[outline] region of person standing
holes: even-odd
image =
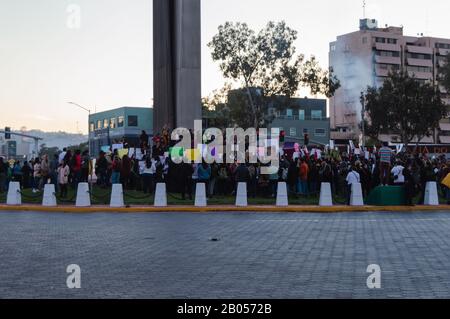
[[[192,176],[194,172],[194,169],[191,163],[186,163],[184,162],[179,165],[180,171],[179,179],[180,181],[180,190],[182,198],[182,200],[186,200],[186,192],[188,195],[190,200],[192,200]]]
[[[142,172],[143,190],[144,193],[151,193],[153,192],[152,185],[152,162],[150,158],[147,158]]]
[[[25,161],[24,164],[21,169],[22,173],[23,188],[26,189],[30,188],[31,184],[30,180],[32,175],[32,169],[28,161]]]
[[[299,193],[302,195],[308,195],[308,179],[309,169],[308,164],[307,164],[305,159],[302,159],[300,164],[299,171]]]
[[[101,187],[106,188],[108,184],[107,172],[108,168],[108,162],[105,156],[105,152],[101,151],[99,155],[99,157],[96,162],[96,166],[95,170],[98,177],[98,185]]]
[[[41,190],[41,181],[42,177],[41,170],[41,164],[39,158],[36,158],[35,161],[33,168],[33,179],[34,181],[33,188],[32,192],[35,193]]]
[[[395,165],[391,171],[391,173],[393,176],[394,181],[394,185],[399,186],[403,186],[405,182],[405,178],[403,174],[403,172],[405,168],[401,165],[400,161],[397,161]]]
[[[388,142],[384,142],[383,147],[379,150],[380,172],[380,181],[381,185],[385,186],[389,184],[389,180],[391,168],[391,163],[393,152],[388,146]]]
[[[112,184],[119,184],[120,182],[121,163],[120,160],[118,156],[115,156],[113,161],[112,164],[112,169],[111,180]]]
[[[347,205],[350,205],[351,201],[352,188],[353,184],[357,184],[360,183],[360,176],[358,172],[357,173],[356,168],[355,166],[351,166],[349,169],[349,171],[346,178],[347,184]]]
[[[43,156],[41,163],[41,183],[43,184],[47,184],[50,177],[50,165],[47,153],[46,155]],[[40,189],[42,187],[41,185]]]
[[[68,190],[68,186],[70,170],[69,166],[67,162],[63,162],[63,164],[60,164],[57,171],[58,177],[58,182],[60,190],[60,197],[62,198],[66,198],[67,196]]]
[[[3,157],[0,157],[0,193],[2,193],[6,191],[6,185],[7,169],[7,165],[4,161]]]
[[[205,162],[204,162],[198,166],[198,179],[197,183],[204,183],[205,185],[206,191],[206,195],[209,199],[209,184],[211,176],[211,169],[210,165]]]
[[[50,182],[51,184],[55,185],[55,191],[58,192],[59,183],[58,182],[58,169],[60,164],[59,163],[59,156],[56,154],[54,154],[53,158],[50,162],[49,169],[50,167],[50,174],[49,172]]]
[[[86,150],[82,153],[81,160],[81,172],[80,174],[81,178],[81,182],[88,182],[89,178],[90,164],[90,158],[88,150]]]
[[[402,170],[402,174],[404,179],[405,199],[406,205],[411,206],[413,206],[413,201],[415,185],[411,167],[409,164],[407,167]]]

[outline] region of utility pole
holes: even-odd
[[[361,114],[361,121],[362,139],[362,145],[365,149],[366,142],[365,131],[365,99],[364,92],[361,92],[361,99],[360,97],[362,107]]]
[[[73,102],[66,102],[69,104],[74,105],[81,109],[82,109],[87,112],[88,112],[89,115],[88,120],[88,144],[89,156],[91,156],[91,149],[90,136],[89,121],[91,113],[91,110],[85,107],[80,105],[80,104]],[[78,128],[78,121],[77,123],[77,130]]]
[[[25,134],[12,132],[9,130],[0,130],[0,134],[8,134],[12,136],[17,136],[29,138],[34,140],[34,149],[35,157],[37,157],[39,153],[39,141],[44,139],[42,138]]]

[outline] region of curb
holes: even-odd
[[[155,207],[151,206],[134,206],[119,208],[114,208],[107,206],[76,207],[72,206],[45,207],[38,205],[32,205],[14,206],[0,205],[0,211],[35,212],[72,213],[184,213],[221,213],[225,212],[260,213],[327,213],[378,212],[421,212],[425,211],[429,212],[444,211],[450,212],[450,205],[430,206],[385,206],[381,207],[377,206],[333,206],[329,207],[311,206],[290,206],[286,207],[268,206],[249,206],[245,207],[227,206],[212,206],[204,207],[182,206]]]

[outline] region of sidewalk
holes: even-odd
[[[450,205],[428,206],[333,206],[329,207],[311,206],[296,206],[294,205],[286,207],[268,206],[256,206],[238,207],[231,205],[210,206],[206,207],[182,206],[155,207],[153,206],[132,206],[120,208],[114,208],[107,206],[78,207],[72,206],[43,207],[42,205],[28,205],[14,206],[0,205],[0,212],[5,211],[21,211],[73,213],[161,213],[178,213],[182,212],[191,213],[239,212],[254,213],[325,213],[374,212],[414,212],[425,211],[429,212],[438,211],[446,211],[450,212]]]

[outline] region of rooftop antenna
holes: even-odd
[[[365,20],[366,16],[366,0],[363,0],[363,17]]]

